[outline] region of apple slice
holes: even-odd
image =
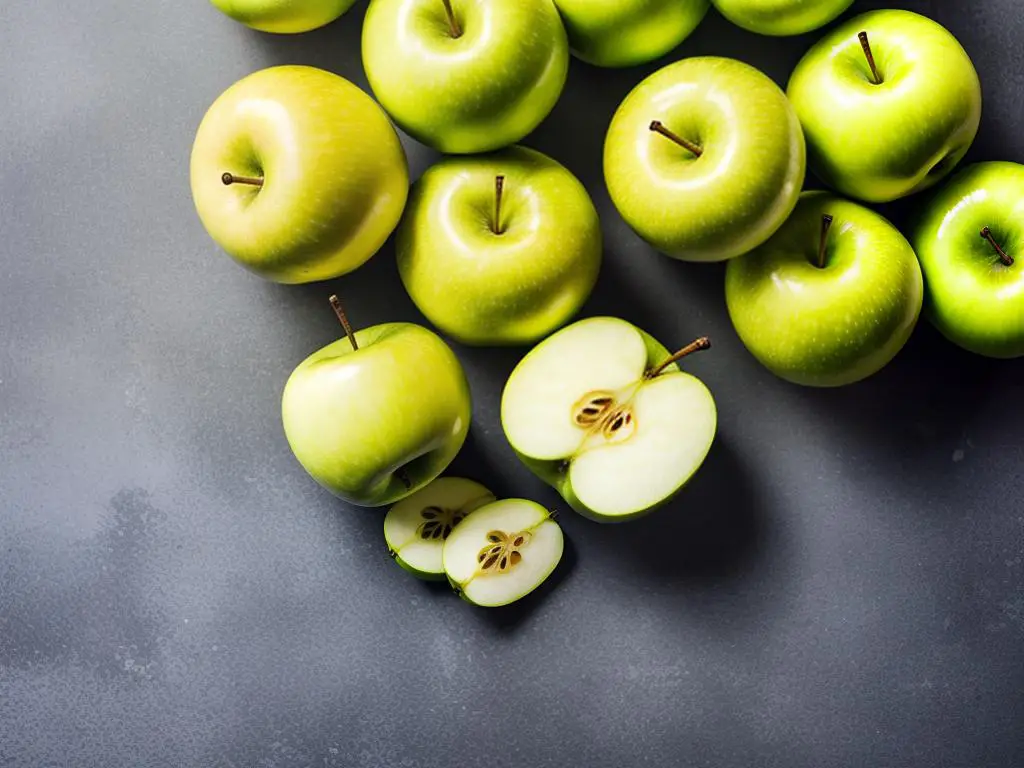
[[[485,607],[499,607],[519,600],[541,585],[553,571],[562,557],[564,544],[562,531],[548,510],[534,502],[521,499],[508,499],[494,502],[476,510],[452,531],[443,548],[443,563],[448,579],[461,597],[473,604]]]
[[[716,434],[717,414],[714,398],[701,380],[680,371],[676,362],[691,353],[711,346],[707,339],[700,339],[674,355],[637,327],[619,318],[599,317],[580,321],[547,338],[524,358],[510,376],[502,398],[502,423],[511,446],[535,473],[558,490],[575,511],[602,522],[622,521],[647,513],[675,496],[703,463]]]
[[[443,545],[456,526],[474,510],[495,501],[495,497],[487,488],[471,480],[453,477],[443,477],[435,480],[422,489],[396,504],[388,512],[384,520],[384,535],[389,553],[401,567],[418,577],[429,580],[442,580],[445,576],[442,560]]]

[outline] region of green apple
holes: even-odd
[[[720,261],[739,256],[765,241],[784,221],[796,203],[805,174],[805,148],[799,122],[783,92],[767,76],[747,64],[727,58],[701,57],[678,61],[652,74],[631,92],[617,110],[609,127],[604,150],[604,172],[610,196],[623,218],[643,239],[665,254],[688,261]]]
[[[389,553],[401,567],[416,576],[428,580],[445,580],[442,559],[443,546],[456,526],[475,510],[496,500],[495,496],[485,487],[471,480],[453,477],[440,477],[398,503],[389,510],[384,520],[384,534]]]
[[[736,25],[759,34],[775,36],[787,36],[803,34],[819,28],[832,21],[852,5],[853,0],[710,0],[721,14]]]
[[[913,240],[925,277],[926,312],[935,326],[950,340],[969,351],[996,358],[1024,357],[1024,165],[1008,162],[984,162],[964,168],[935,194],[917,225]]]
[[[280,283],[303,283],[333,278],[358,268],[382,246],[399,221],[408,193],[408,173],[405,155],[397,135],[384,112],[363,91],[337,75],[308,66],[280,66],[259,71],[235,83],[213,103],[199,126],[191,155],[191,185],[194,202],[201,221],[214,240],[241,265],[266,278]]]
[[[807,52],[791,76],[787,91],[805,129],[811,170],[830,186],[849,196],[871,202],[887,202],[923,190],[946,176],[963,158],[979,130],[982,102],[979,79],[971,60],[956,39],[941,24],[906,10],[880,10],[863,14],[835,28]]]
[[[447,158],[428,170],[414,186],[397,237],[398,265],[403,283],[418,308],[443,332],[466,344],[515,344],[536,341],[570,320],[588,297],[598,276],[602,252],[602,239],[598,215],[583,185],[564,167],[543,154],[520,146],[489,155]]]
[[[520,499],[508,499],[492,503],[476,510],[453,530],[443,545],[443,567],[452,586],[467,602],[484,607],[500,607],[521,599],[538,587],[548,578],[560,561],[564,550],[563,533],[550,512],[536,502]]]
[[[743,258],[730,262],[726,270],[726,304],[735,329],[748,350],[767,368],[782,378],[798,384],[823,387],[847,385],[870,376],[889,363],[909,339],[922,309],[923,279],[914,251],[899,231],[880,215],[861,205],[818,191],[803,194],[793,215],[769,241]]]
[[[575,511],[600,522],[616,522],[638,517],[660,506],[678,493],[703,463],[716,433],[717,413],[713,396],[700,380],[679,370],[677,360],[710,344],[703,338],[672,356],[661,344],[629,322],[617,318],[599,317],[581,320],[559,331],[532,349],[514,370],[505,387],[501,405],[501,422],[510,445],[532,471],[555,488]]]
[[[372,0],[363,25],[362,50],[364,69],[375,96],[400,127],[419,141],[447,153],[464,154],[485,152],[514,144],[534,130],[556,104],[564,85],[568,68],[568,44],[562,23],[551,0]]]
[[[704,17],[709,7],[709,0],[554,0],[567,30],[571,50],[579,58],[593,65],[607,67],[624,67],[649,62],[668,53],[684,41],[695,29]]]
[[[298,461],[317,482],[339,497],[359,506],[381,506],[393,503],[417,491],[444,471],[459,451],[467,435],[471,416],[470,390],[461,365],[451,349],[433,332],[412,323],[388,323],[352,332],[334,296],[332,300],[348,335],[310,355],[292,373],[282,393],[282,415],[285,435]]]
[[[354,4],[355,0],[211,0],[212,4],[221,11],[235,20],[261,31],[275,33],[301,33],[321,27],[337,19]]]

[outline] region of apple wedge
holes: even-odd
[[[601,522],[623,521],[648,513],[678,493],[704,461],[716,434],[717,412],[712,394],[699,379],[680,370],[676,362],[689,354],[711,345],[703,338],[674,354],[636,326],[618,318],[598,317],[580,321],[551,336],[528,353],[512,373],[504,391],[501,408],[502,424],[511,446],[530,469],[556,489],[577,512]]]
[[[489,504],[476,510],[452,530],[443,547],[443,565],[449,581],[462,598],[473,604],[484,607],[499,607],[519,600],[541,585],[555,569],[563,554],[564,543],[562,531],[548,510],[534,502],[521,499],[506,499]]]
[[[445,542],[458,524],[476,509],[495,501],[495,496],[485,487],[471,480],[453,477],[445,477],[437,479],[419,491],[399,502],[390,509],[384,519],[384,535],[389,553],[401,567],[416,576],[428,580],[443,580],[445,576],[442,560],[442,552]]]

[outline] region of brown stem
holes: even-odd
[[[822,219],[817,266],[822,269],[825,268],[827,244],[828,244],[828,237],[833,221],[833,216],[829,214],[823,214]]]
[[[883,80],[878,70],[871,46],[869,40],[868,35],[866,31],[861,31],[858,36],[862,48],[869,65],[872,77],[871,82],[876,85],[882,84]]]
[[[229,186],[233,184],[244,184],[262,187],[264,183],[264,179],[260,177],[237,176],[225,171],[220,178],[225,186]]]
[[[1013,266],[1014,260],[997,242],[991,232],[990,228],[986,226],[981,231],[981,237],[989,242],[995,250],[1004,266]]]
[[[355,334],[351,326],[340,301],[336,295],[333,295],[328,299],[345,332],[354,351],[359,349]]]
[[[501,207],[505,178],[503,175],[497,175],[495,179],[495,192],[494,219],[492,225],[492,232],[497,235],[503,234],[504,230],[501,224]]]
[[[689,151],[697,157],[701,156],[703,152],[702,148],[698,145],[676,134],[666,127],[659,120],[653,120],[649,126],[650,130],[663,136]]]
[[[451,0],[442,0],[446,13],[449,25],[451,36],[456,39],[462,36],[463,32],[458,22],[451,4]]]
[[[672,355],[655,368],[648,372],[646,378],[651,379],[655,378],[671,365],[688,356],[696,352],[710,349],[711,345],[710,339],[706,337],[701,337]]]

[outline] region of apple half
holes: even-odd
[[[390,509],[384,519],[384,535],[390,556],[405,570],[420,578],[428,580],[444,580],[445,574],[442,559],[442,551],[445,543],[457,525],[476,509],[495,501],[495,496],[484,486],[471,480],[454,477],[443,477],[435,480],[419,491],[399,502]]]
[[[519,600],[537,588],[548,578],[560,561],[564,550],[563,533],[550,512],[536,502],[520,499],[506,499],[489,504],[476,510],[452,530],[443,547],[443,565],[449,581],[460,596],[472,604],[484,607],[499,607]]]
[[[623,521],[646,514],[676,495],[703,463],[716,434],[717,412],[713,395],[699,379],[680,370],[677,361],[710,344],[703,338],[674,354],[630,322],[608,316],[579,321],[554,334],[527,354],[510,376],[502,397],[501,418],[508,441],[526,465],[542,479],[554,487],[577,512],[600,522]]]

